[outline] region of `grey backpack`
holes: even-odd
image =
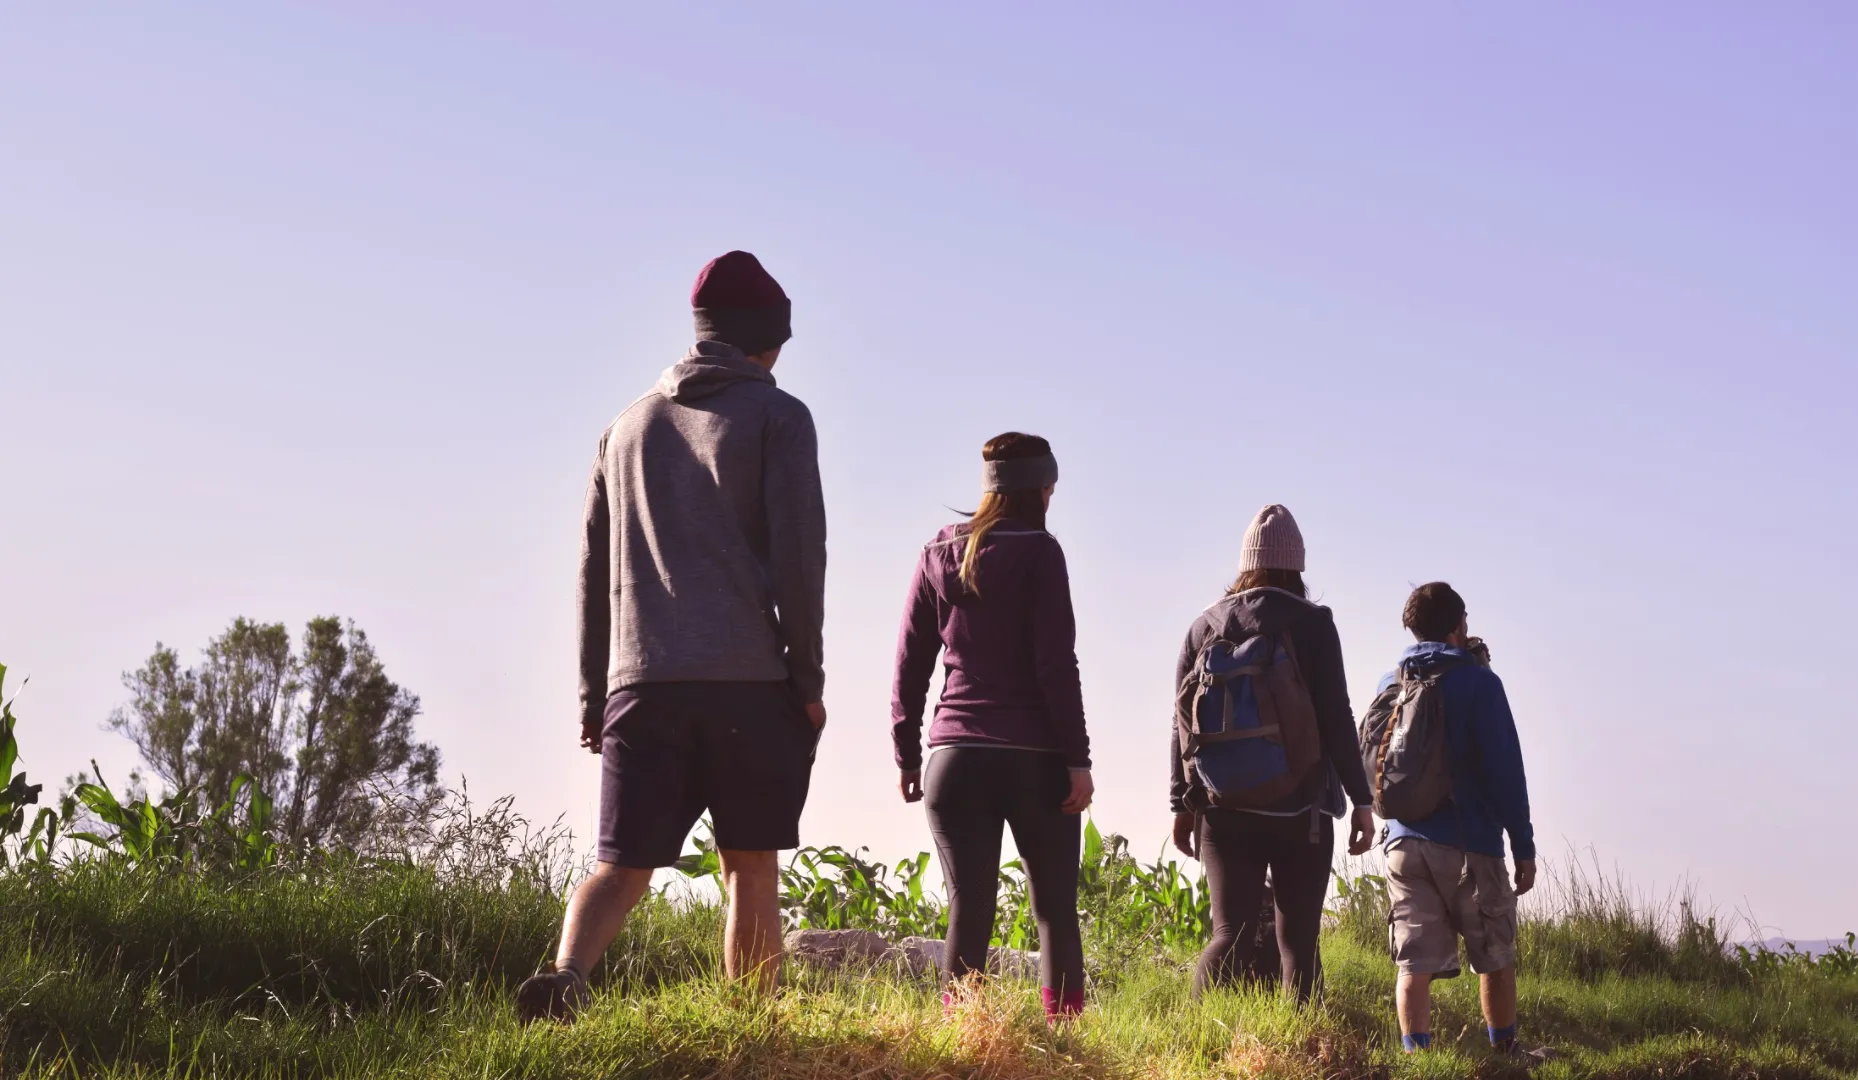
[[[1360,722],[1359,736],[1363,762],[1373,793],[1373,812],[1385,820],[1418,821],[1438,810],[1453,795],[1445,737],[1445,717],[1440,682],[1447,673],[1466,664],[1480,662],[1478,658],[1446,663],[1416,673],[1402,666],[1395,681],[1377,695]]]

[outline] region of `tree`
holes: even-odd
[[[284,624],[261,624],[241,617],[205,648],[201,665],[184,670],[175,651],[159,643],[145,666],[123,676],[132,699],[113,713],[109,725],[135,743],[148,767],[174,791],[194,791],[207,800],[224,800],[237,776],[249,773],[258,789],[275,798],[280,826],[288,839],[309,845],[354,844],[386,811],[417,812],[437,801],[439,754],[433,745],[414,741],[413,722],[421,710],[418,697],[390,680],[364,631],[335,617],[313,618],[305,628],[300,652],[294,653]]]

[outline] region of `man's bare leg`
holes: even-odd
[[[1397,981],[1397,1006],[1402,1036],[1430,1035],[1430,983],[1433,975],[1427,973],[1401,973]]]
[[[1509,1038],[1497,1044],[1498,1035],[1493,1035],[1493,1044],[1507,1052],[1514,1039],[1514,1030],[1517,1023],[1517,980],[1515,967],[1511,966],[1502,970],[1480,976],[1480,996],[1483,1014],[1490,1029],[1498,1033],[1509,1032]]]
[[[568,905],[556,960],[557,970],[573,969],[586,977],[621,930],[629,913],[649,890],[653,871],[602,862],[576,889]]]
[[[731,981],[747,981],[767,993],[777,987],[782,958],[782,943],[780,921],[778,851],[719,851],[728,905],[725,939],[725,968]]]
[[[586,977],[620,931],[629,912],[648,891],[653,871],[601,863],[576,889],[568,904],[554,970],[539,972],[519,986],[515,1003],[518,1019],[526,1024],[546,1019],[570,1023],[591,1000]]]

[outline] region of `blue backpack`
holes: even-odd
[[[1180,753],[1188,770],[1205,790],[1212,805],[1232,809],[1264,809],[1299,791],[1323,759],[1313,703],[1287,637],[1262,633],[1237,644],[1219,638],[1204,646],[1193,671],[1181,688],[1176,709]]]

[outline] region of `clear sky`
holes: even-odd
[[[573,581],[583,486],[600,429],[688,345],[687,288],[706,259],[737,246],[757,252],[794,298],[796,334],[776,373],[816,414],[832,531],[827,640],[830,711],[803,838],[902,855],[928,846],[920,811],[897,800],[887,745],[891,645],[917,549],[976,494],[979,445],[1009,427],[1047,435],[1064,464],[1051,524],[1070,554],[1103,823],[1157,852],[1167,825],[1164,761],[1174,656],[1188,624],[1232,576],[1242,527],[1262,503],[1286,502],[1303,524],[1315,593],[1337,612],[1356,709],[1406,641],[1397,616],[1409,585],[1443,576],[1462,589],[1517,711],[1545,854],[1589,847],[1647,891],[1694,879],[1708,899],[1802,938],[1858,927],[1858,870],[1850,852],[1855,732],[1858,274],[1858,13],[1835,4],[1277,5],[181,3],[137,6],[5,5],[0,22],[0,659],[33,680],[21,707],[27,768],[54,781],[95,757],[120,777],[134,751],[99,728],[158,639],[192,656],[237,614],[300,625],[320,612],[354,617],[426,708],[420,727],[479,795],[513,793],[530,816],[593,828],[598,768],[576,745]]]

